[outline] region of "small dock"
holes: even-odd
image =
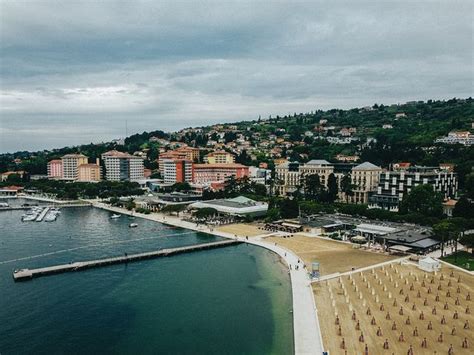
[[[243,243],[242,241],[236,240],[224,240],[226,241],[221,241],[194,245],[160,250],[116,257],[107,258],[88,261],[83,261],[60,265],[34,269],[25,269],[15,270],[13,273],[13,277],[15,281],[23,281],[30,280],[37,277],[68,272],[80,271],[92,268],[101,267],[116,264],[134,262],[146,259],[150,259],[175,255],[202,250],[220,248]]]

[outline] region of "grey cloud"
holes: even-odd
[[[123,120],[131,120],[130,130],[173,129],[213,122],[255,118],[259,115],[281,114],[336,107],[344,108],[381,102],[388,103],[419,99],[461,97],[472,96],[473,30],[473,6],[469,1],[367,2],[264,2],[230,2],[224,1],[174,2],[109,1],[105,2],[65,1],[13,2],[2,1],[0,5],[0,151],[70,144],[71,140],[98,141],[122,135]],[[16,141],[10,136],[19,125],[24,139]],[[68,132],[76,132],[74,138],[68,137]]]

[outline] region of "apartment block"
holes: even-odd
[[[235,163],[235,159],[234,155],[228,152],[224,151],[216,151],[208,154],[204,157],[204,161],[209,164],[231,164]]]
[[[101,180],[101,169],[97,158],[97,163],[95,164],[85,164],[79,165],[78,170],[78,177],[77,181],[82,182],[97,182]]]
[[[164,182],[173,184],[186,182],[191,183],[193,182],[193,162],[189,160],[181,159],[166,159],[162,161],[163,165],[163,174]]]
[[[83,164],[88,164],[88,159],[85,155],[79,154],[68,154],[61,157],[62,165],[62,179],[67,180],[73,180],[73,181],[78,179],[78,167]]]
[[[47,174],[49,179],[62,179],[63,175],[62,159],[55,159],[50,161],[47,164]]]
[[[194,164],[194,183],[204,185],[208,185],[212,182],[224,181],[232,176],[237,179],[249,176],[249,167],[241,164],[237,164]]]
[[[104,161],[105,169],[105,179],[112,181],[136,181],[144,178],[144,171],[143,158],[114,150],[102,154],[102,160]]]
[[[445,199],[456,198],[458,186],[457,176],[454,172],[436,167],[423,167],[413,166],[404,171],[389,171],[381,173],[376,193],[369,198],[369,208],[379,208],[394,211],[398,211],[399,205],[405,194],[409,193],[413,187],[423,184],[431,185],[435,191],[441,193]]]

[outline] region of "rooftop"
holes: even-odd
[[[306,165],[330,165],[332,164],[325,160],[323,160],[313,159],[306,163]]]
[[[221,163],[217,163],[215,164],[194,164],[194,168],[197,169],[217,168],[226,168],[230,169],[243,168],[248,168],[248,166],[236,163],[229,164]]]
[[[108,157],[127,158],[140,158],[124,152],[121,152],[116,150],[112,150],[102,154],[103,157]]]
[[[365,162],[363,163],[362,163],[353,168],[353,170],[381,170],[381,168],[369,162]]]
[[[67,154],[62,157],[63,158],[88,158],[85,155],[81,154]]]

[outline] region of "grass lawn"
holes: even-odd
[[[474,270],[474,255],[471,253],[464,251],[459,251],[456,253],[457,259],[455,262],[455,254],[450,255],[446,257],[442,258],[442,260],[471,271]]]

